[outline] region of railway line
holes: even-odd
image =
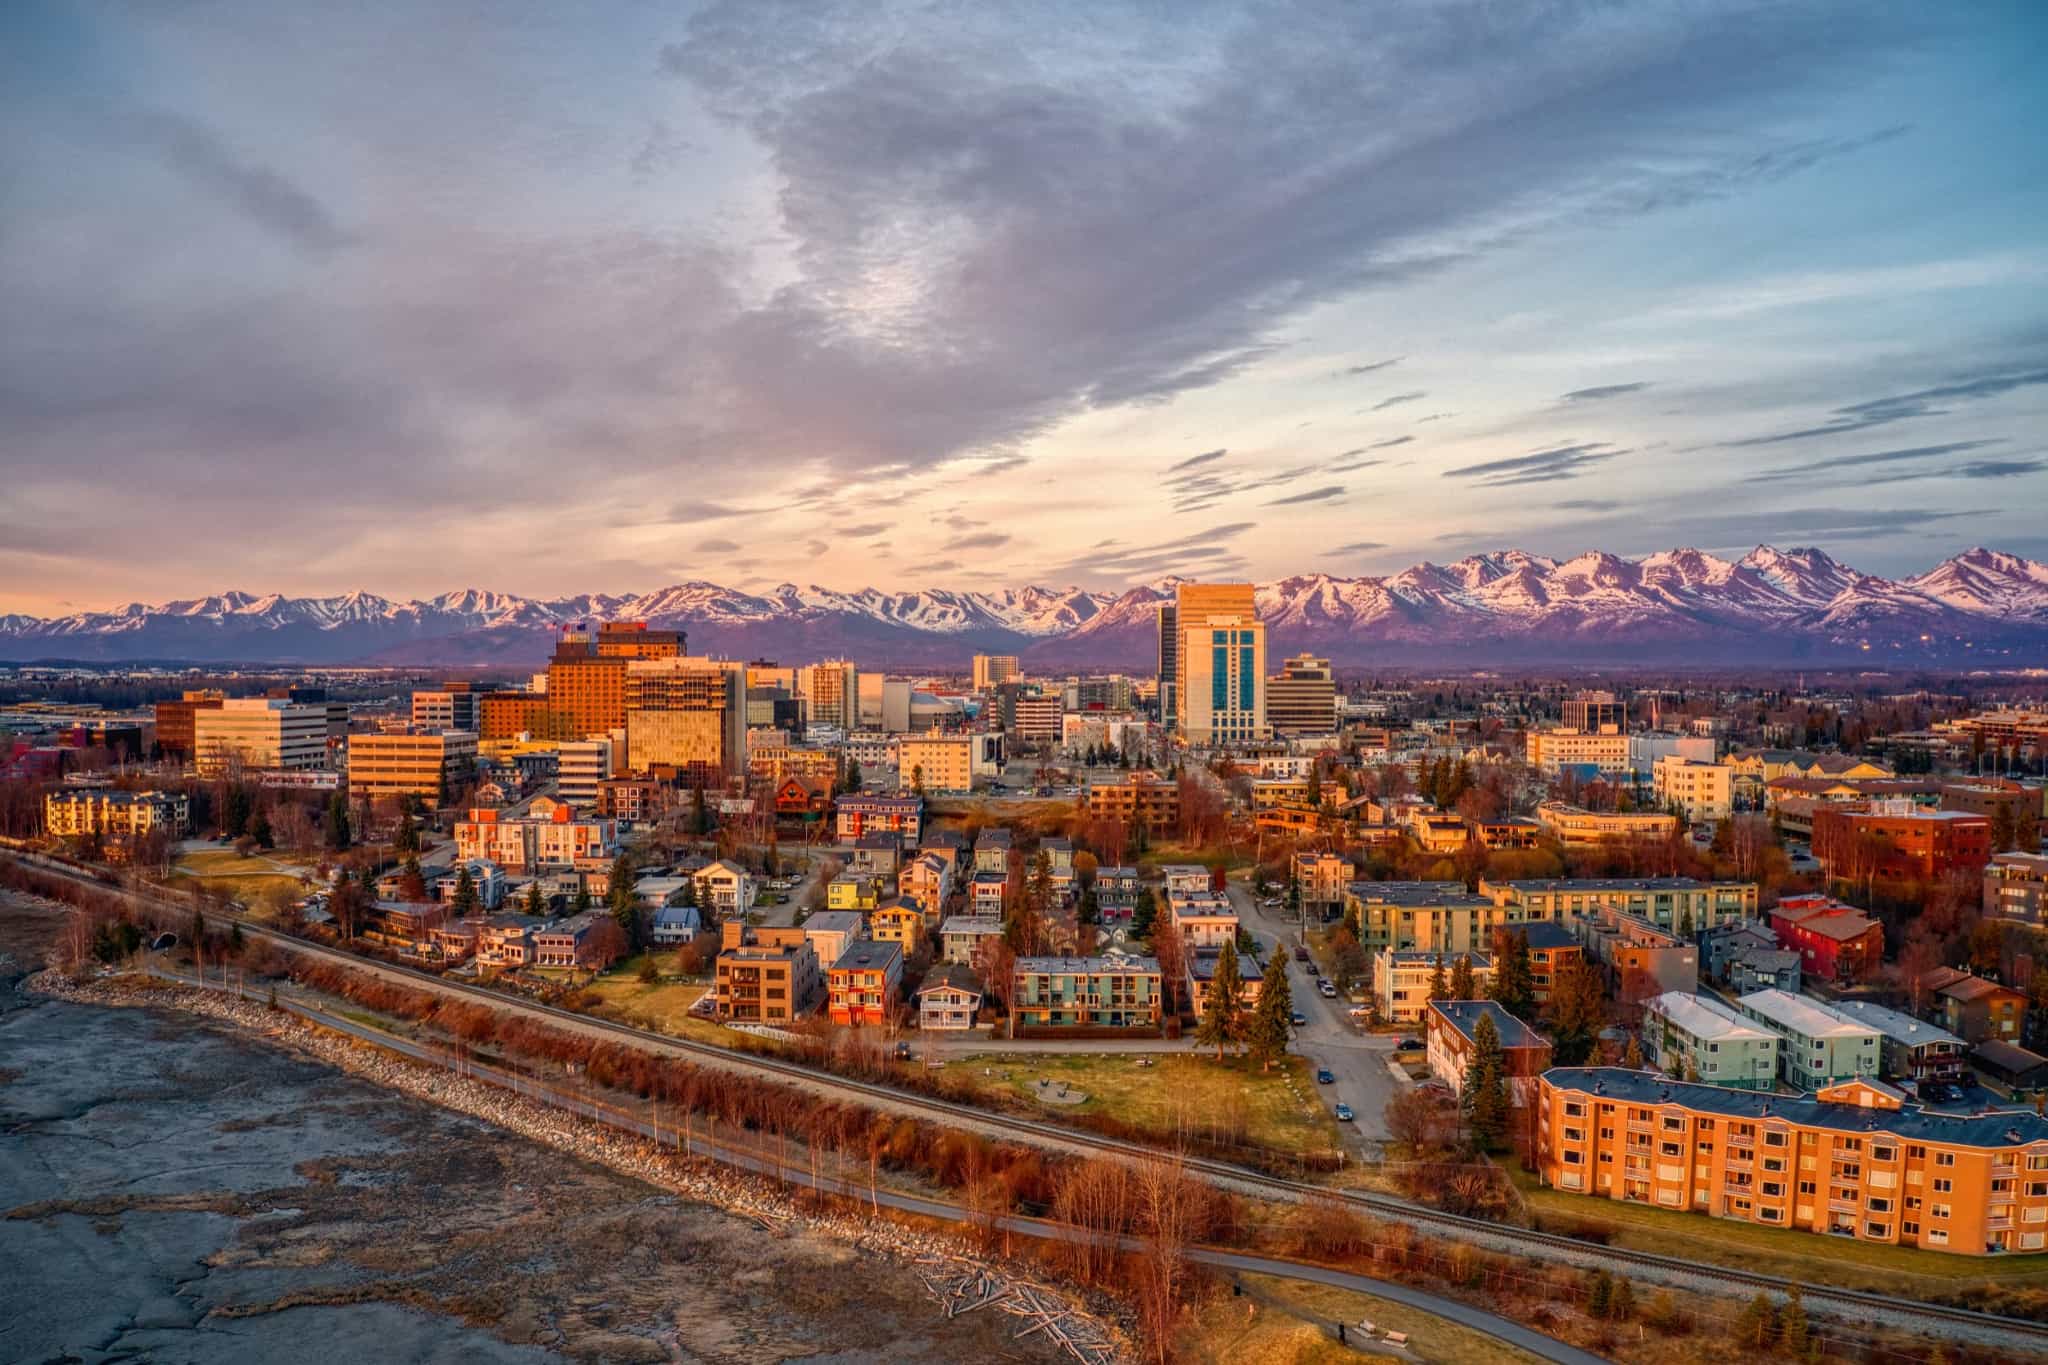
[[[1758,1273],[1657,1253],[1595,1245],[1568,1237],[1461,1216],[1386,1194],[1333,1189],[1214,1159],[1187,1156],[1183,1166],[1225,1188],[1289,1202],[1335,1198],[1368,1214],[1494,1250],[1585,1268],[1620,1270],[1654,1283],[1726,1293],[1800,1293],[1808,1310],[1863,1324],[1883,1324],[1920,1332],[1959,1329],[1977,1341],[2048,1353],[2048,1325],[2023,1319]],[[300,939],[242,917],[242,932],[307,956],[402,985],[548,1019],[578,1032],[615,1039],[638,1047],[905,1111],[1044,1148],[1138,1159],[1156,1156],[1159,1149],[1062,1125],[1008,1115],[835,1074],[804,1064],[653,1033]],[[91,869],[18,847],[0,847],[0,854],[48,873],[127,896],[168,914],[183,914],[185,905],[153,893],[137,892]]]

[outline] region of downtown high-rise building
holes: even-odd
[[[1173,610],[1175,729],[1189,744],[1225,744],[1270,738],[1273,733],[1267,716],[1266,631],[1257,616],[1253,584],[1183,584],[1179,585]]]
[[[1018,656],[982,654],[972,655],[972,689],[977,692],[985,692],[1000,684],[1016,680],[1023,676]]]
[[[1332,733],[1336,728],[1336,696],[1330,660],[1303,654],[1283,660],[1281,672],[1268,682],[1267,717],[1275,735],[1286,736]]]

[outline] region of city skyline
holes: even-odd
[[[2025,5],[1933,16],[1914,7],[1410,9],[1091,11],[1091,23],[906,9],[877,25],[819,6],[707,5],[674,20],[634,10],[602,23],[504,6],[486,24],[413,9],[286,12],[221,4],[112,17],[30,4],[0,16],[12,203],[0,273],[0,408],[9,506],[0,515],[0,610],[50,615],[223,591],[426,595],[469,583],[540,597],[708,580],[755,593],[785,581],[891,588],[1040,584],[1112,590],[1164,577],[1369,576],[1513,545],[1551,554],[1818,544],[1869,573],[1913,573],[1972,543],[2048,558],[2028,508],[2048,489],[2036,431],[2048,409],[2046,184],[2028,147],[2048,102],[2035,79],[2048,24]]]

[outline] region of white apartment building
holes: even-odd
[[[794,694],[806,701],[806,719],[808,727],[827,727],[845,732],[860,728],[859,713],[859,671],[850,660],[832,660],[797,668],[794,677]]]
[[[1680,1079],[1730,1088],[1773,1090],[1779,1070],[1780,1037],[1776,1032],[1752,1024],[1715,999],[1674,991],[1656,996],[1647,1001],[1640,1035],[1645,1055],[1663,1071]]]
[[[558,746],[558,795],[562,801],[579,806],[596,806],[600,784],[613,775],[612,742],[608,739],[562,741]]]
[[[1782,1041],[1779,1051],[1781,1077],[1789,1085],[1806,1092],[1858,1077],[1875,1077],[1880,1074],[1881,1044],[1879,1031],[1812,999],[1771,988],[1739,997],[1735,1006],[1741,1015],[1777,1033]]]
[[[1673,754],[1659,758],[1654,767],[1654,794],[1659,804],[1681,811],[1689,822],[1710,824],[1728,817],[1732,812],[1734,769],[1728,765],[1702,761]]]
[[[1622,733],[1584,733],[1566,730],[1533,730],[1526,735],[1526,762],[1548,775],[1556,775],[1562,768],[1589,765],[1596,767],[1603,776],[1621,777],[1631,769],[1631,737]]]
[[[324,767],[327,759],[328,707],[322,703],[296,703],[272,698],[230,698],[216,708],[194,711],[194,754],[200,773],[214,777],[237,764],[247,770],[280,769],[312,769]]]

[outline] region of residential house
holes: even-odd
[[[1842,1014],[1877,1031],[1879,1035],[1882,1074],[1886,1079],[1948,1083],[1962,1081],[1967,1075],[1966,1044],[1959,1037],[1935,1025],[1869,1001],[1853,1000],[1837,1002],[1833,1007]]]
[[[866,912],[874,910],[882,899],[884,884],[881,877],[848,871],[835,876],[827,886],[827,905],[829,909]]]
[[[1931,994],[1934,1017],[1944,1027],[1973,1045],[1992,1039],[2016,1044],[2021,1041],[2028,998],[2025,992],[1957,969],[1944,967],[1935,969],[1922,978],[1922,989]]]
[[[1783,946],[1800,954],[1804,975],[1840,985],[1849,985],[1869,979],[1883,962],[1884,936],[1882,925],[1859,909],[1822,895],[1786,897],[1771,913],[1770,925]]]
[[[956,1032],[974,1028],[984,993],[980,980],[973,970],[963,963],[950,961],[939,964],[927,973],[916,993],[919,1030],[934,1032]]]
[[[1481,1018],[1491,1019],[1504,1057],[1504,1073],[1512,1106],[1525,1109],[1536,1101],[1541,1073],[1549,1068],[1553,1052],[1550,1041],[1492,1000],[1462,1001],[1430,1001],[1424,1017],[1426,1055],[1431,1076],[1462,1097],[1468,1079],[1475,1045],[1474,1033]]]
[[[1013,844],[1011,831],[1006,828],[992,827],[981,831],[974,844],[974,866],[977,873],[987,872],[1008,875]]]
[[[1800,954],[1790,950],[1743,947],[1735,952],[1727,964],[1725,980],[1729,990],[1738,995],[1773,988],[1794,995],[1800,994],[1803,978]]]
[[[467,864],[477,907],[486,911],[496,910],[503,902],[507,891],[507,882],[503,870],[487,860],[474,860]],[[460,885],[460,869],[453,869],[436,876],[429,886],[438,901],[452,905]]]
[[[1152,958],[1121,956],[1098,957],[1029,957],[1015,962],[1011,1002],[1012,1031],[1081,1029],[1158,1031],[1161,1020],[1161,978],[1159,964]]]
[[[1700,972],[1710,980],[1726,981],[1730,965],[1738,953],[1749,948],[1776,950],[1781,946],[1777,936],[1765,922],[1743,919],[1702,927],[1696,935],[1700,950]]]
[[[907,793],[894,795],[847,794],[840,796],[836,803],[837,834],[841,843],[854,843],[870,832],[893,832],[902,836],[906,843],[917,843],[922,830],[924,802],[922,797]]]
[[[1668,991],[1646,1001],[1640,1035],[1645,1056],[1667,1075],[1687,1081],[1722,1087],[1774,1091],[1780,1068],[1780,1034],[1750,1022],[1713,997]]]
[[[923,912],[928,925],[935,924],[943,917],[953,889],[955,863],[952,849],[927,849],[921,851],[904,865],[898,881],[899,894],[917,904]]]
[[[1391,1023],[1406,1024],[1420,1022],[1429,1000],[1429,987],[1440,962],[1447,984],[1458,956],[1410,949],[1382,951],[1373,957],[1372,984],[1375,1006],[1380,1016]],[[1489,988],[1494,974],[1493,960],[1484,953],[1465,953],[1473,968],[1476,989],[1484,992]]]
[[[649,923],[649,940],[658,947],[677,947],[693,942],[703,928],[701,912],[694,906],[666,905],[654,911]]]
[[[562,919],[547,922],[533,930],[534,966],[600,971],[615,961],[621,948],[621,934],[606,912],[591,910]]]
[[[1127,920],[1134,914],[1141,887],[1140,873],[1136,867],[1124,865],[1105,865],[1098,868],[1093,886],[1099,913],[1104,924]]]
[[[902,944],[890,941],[856,940],[848,945],[828,972],[828,1014],[834,1024],[854,1027],[887,1025],[900,993],[904,956]]]
[[[848,863],[850,871],[860,874],[875,877],[894,877],[898,872],[902,857],[903,843],[900,834],[885,831],[864,835],[856,843]]]
[[[914,955],[924,944],[926,929],[923,912],[917,904],[902,897],[898,897],[879,904],[869,916],[869,933],[876,941],[899,943],[907,957]]]
[[[1354,871],[1350,860],[1332,852],[1301,850],[1293,855],[1290,866],[1292,882],[1298,889],[1304,912],[1321,918],[1341,908]]]
[[[971,966],[975,962],[982,944],[991,939],[1000,937],[1004,931],[1001,919],[995,916],[952,916],[945,919],[941,927],[942,959],[946,962]]]
[[[771,797],[776,818],[814,820],[823,817],[832,807],[832,783],[828,778],[787,771],[776,781]]]
[[[1221,956],[1221,949],[1200,948],[1185,952],[1184,985],[1194,1014],[1199,1019],[1206,1015],[1212,982]],[[1239,997],[1240,1007],[1247,1011],[1255,1007],[1263,984],[1263,969],[1255,958],[1247,954],[1237,957],[1240,982]]]
[[[1990,1038],[1975,1047],[1970,1054],[1971,1067],[1988,1088],[2009,1098],[2017,1098],[2026,1093],[2039,1094],[2048,1090],[2048,1059],[2015,1044]]]
[[[741,916],[753,908],[756,896],[756,885],[753,875],[740,865],[727,860],[719,860],[697,871],[693,877],[695,902],[698,906],[716,912],[721,918]]]
[[[515,969],[532,964],[535,958],[534,932],[549,922],[543,918],[519,914],[501,914],[488,917],[480,928],[476,959],[480,965],[501,969]]]
[[[1737,999],[1736,1009],[1742,1016],[1779,1034],[1782,1041],[1779,1051],[1781,1078],[1796,1090],[1813,1091],[1856,1077],[1878,1077],[1882,1061],[1877,1030],[1811,998],[1766,989]]]
[[[989,871],[975,871],[969,885],[971,912],[977,915],[1000,915],[1006,906],[1008,883],[1008,875]]]
[[[1205,890],[1198,893],[1169,893],[1168,902],[1171,921],[1187,949],[1215,948],[1236,940],[1239,930],[1239,918],[1226,895]]]

